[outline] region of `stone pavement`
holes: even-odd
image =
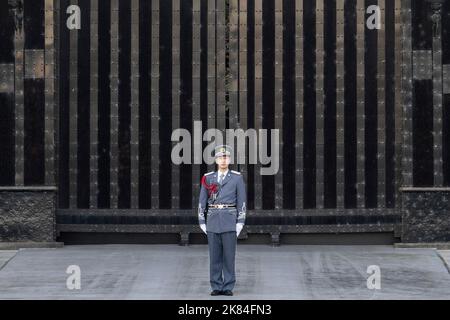
[[[388,246],[312,246],[284,245],[277,247],[258,245],[238,245],[236,265],[237,281],[233,297],[210,297],[208,249],[206,245],[193,245],[185,247],[173,245],[78,245],[51,249],[21,249],[17,252],[0,251],[0,299],[208,299],[417,299],[450,299],[450,274],[438,252],[433,249],[407,249]],[[69,276],[66,272],[69,265],[78,265],[81,269],[81,290],[68,290],[65,282]],[[379,266],[381,273],[381,290],[371,290],[367,289],[367,268],[372,265]],[[450,252],[439,251],[441,255],[449,256]],[[7,259],[11,260],[5,265],[1,266]]]
[[[444,262],[446,266],[448,271],[450,272],[450,250],[438,250],[438,252],[441,258]]]
[[[18,252],[15,250],[0,250],[0,270],[13,256]]]

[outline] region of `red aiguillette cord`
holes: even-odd
[[[218,185],[216,184],[208,184],[206,181],[206,176],[203,176],[201,180],[201,184],[208,190],[208,193],[209,197],[212,193],[216,193],[217,191]]]

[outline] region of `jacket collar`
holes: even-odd
[[[226,172],[225,179],[227,177],[230,172],[229,168]],[[217,171],[217,177],[219,177],[222,173],[219,171]]]
[[[223,180],[222,186],[226,184],[231,178],[231,171],[229,168],[228,171],[225,177],[224,178],[224,182]],[[216,180],[215,180],[217,183],[217,178],[219,174],[219,173],[217,170],[216,173],[214,175]]]

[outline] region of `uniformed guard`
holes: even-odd
[[[207,173],[202,177],[200,194],[199,198],[198,215],[200,227],[207,234],[210,260],[210,282],[212,290],[211,295],[233,295],[232,291],[236,282],[235,275],[235,256],[237,239],[245,223],[246,213],[246,194],[243,176],[237,171],[229,170],[231,147],[223,145],[215,148],[215,159],[218,166],[218,171]]]

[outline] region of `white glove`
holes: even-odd
[[[239,235],[242,230],[244,225],[241,223],[237,223],[236,226],[236,231],[238,237]]]
[[[201,224],[200,227],[205,234],[207,234],[206,228],[206,224]]]

